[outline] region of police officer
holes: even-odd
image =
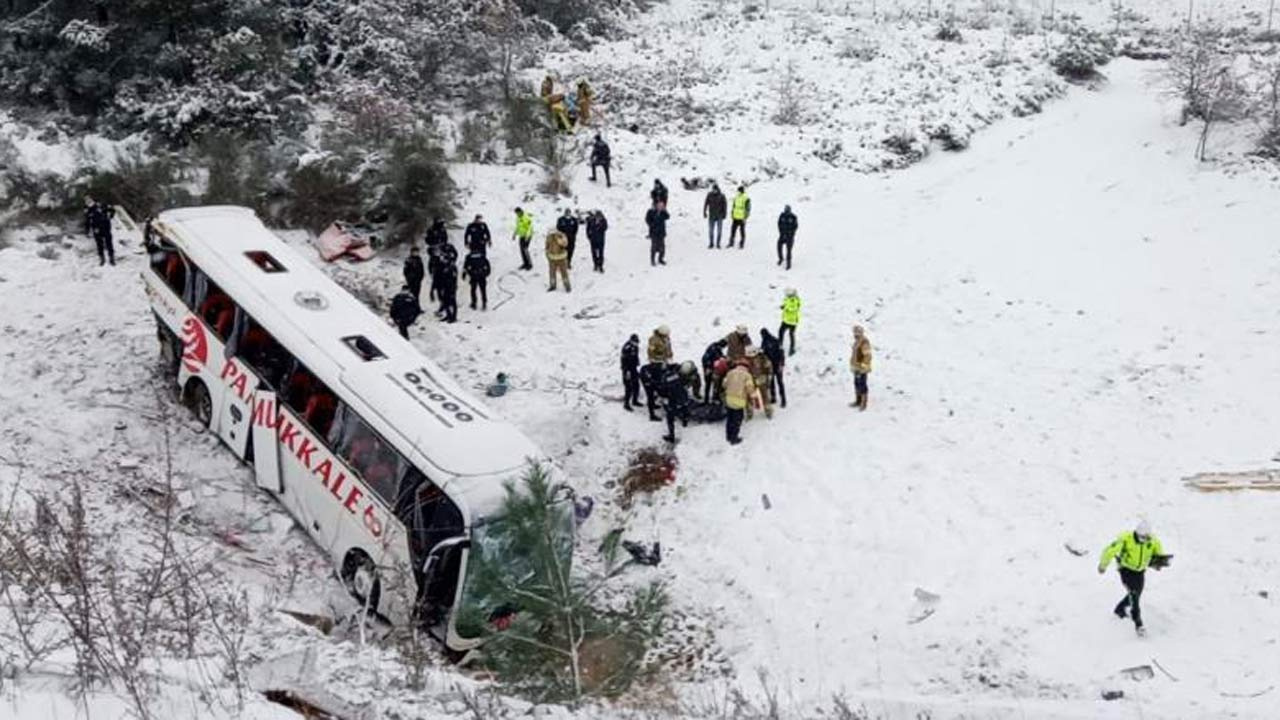
[[[512,240],[517,240],[522,259],[521,270],[529,270],[533,269],[529,248],[534,234],[532,216],[518,206],[515,210],[516,221]]]
[[[640,382],[639,373],[640,365],[639,346],[640,340],[637,334],[632,334],[621,349],[620,360],[624,389],[624,409],[630,413],[632,406],[640,404]]]
[[[724,351],[727,344],[727,339],[720,339],[709,345],[703,353],[701,360],[705,386],[703,395],[707,404],[720,399],[720,385],[715,381],[715,374],[714,370],[716,362],[724,357]]]
[[[416,300],[420,302],[420,292],[425,274],[423,262],[417,245],[410,247],[409,254],[404,263],[403,272],[405,283],[410,290]]]
[[[783,374],[783,370],[786,357],[780,339],[772,335],[767,328],[761,328],[761,351],[768,361],[771,367],[771,374],[769,378],[768,387],[770,397],[783,408],[787,406]]]
[[[472,222],[466,227],[464,234],[464,242],[469,253],[479,253],[486,256],[488,247],[492,246],[490,230],[479,213]]]
[[[737,194],[732,201],[731,218],[731,230],[730,241],[726,248],[732,248],[735,235],[739,237],[739,249],[745,245],[745,224],[750,215],[751,202],[745,191],[745,186],[739,186]]]
[[[84,216],[85,226],[85,233],[94,239],[101,267],[108,262],[113,266],[115,265],[112,229],[112,220],[115,214],[114,206],[102,204],[87,196]]]
[[[660,396],[658,390],[662,380],[662,376],[665,369],[665,362],[651,362],[640,368],[639,378],[645,393],[647,407],[650,421],[657,422],[661,420],[655,412],[658,400]]]
[[[1145,635],[1145,628],[1141,617],[1140,599],[1145,583],[1145,570],[1150,566],[1160,571],[1167,561],[1160,541],[1153,535],[1149,522],[1145,519],[1141,519],[1134,530],[1123,533],[1103,550],[1098,567],[1099,574],[1103,574],[1113,559],[1117,560],[1121,581],[1127,592],[1112,612],[1122,619],[1131,614],[1138,635]]]
[[[477,304],[477,290],[481,298],[481,310],[487,310],[487,279],[491,272],[491,266],[483,250],[473,251],[464,260],[462,279],[469,279],[470,285],[470,308],[475,311]]]
[[[602,212],[598,209],[589,213],[586,223],[586,233],[590,246],[594,271],[604,273],[604,258],[605,236],[608,226],[607,220]]]
[[[783,265],[785,248],[785,262],[787,270],[791,269],[792,250],[798,225],[798,219],[791,209],[791,205],[786,205],[778,220],[779,237],[777,247],[778,265]]]
[[[447,228],[444,221],[437,216],[433,218],[433,222],[426,232],[425,242],[430,252],[430,248],[446,243],[448,239]]]
[[[577,217],[573,215],[569,208],[565,208],[556,225],[557,230],[564,234],[567,240],[567,258],[566,267],[572,270],[572,260],[575,252],[576,244],[576,238],[579,227],[579,221]]]
[[[455,323],[457,318],[457,302],[458,270],[456,265],[457,253],[451,244],[446,244],[441,251],[441,266],[437,283],[437,295],[440,301],[440,307],[437,315],[447,323]]]
[[[667,443],[675,443],[676,439],[674,431],[675,422],[678,418],[684,427],[688,425],[690,400],[685,377],[682,371],[682,366],[675,363],[664,365],[657,390],[664,401],[667,433],[663,438]]]
[[[421,313],[421,309],[417,300],[407,284],[402,289],[392,300],[390,308],[390,315],[403,338],[408,339],[408,327],[413,324]]]

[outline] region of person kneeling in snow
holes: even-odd
[[[1103,550],[1098,567],[1099,574],[1103,574],[1113,559],[1117,560],[1121,581],[1126,590],[1126,594],[1112,611],[1123,620],[1130,611],[1138,635],[1146,635],[1141,615],[1140,598],[1144,588],[1145,570],[1149,566],[1159,570],[1167,564],[1168,556],[1164,555],[1161,543],[1153,534],[1147,520],[1141,519],[1135,530],[1123,533]]]

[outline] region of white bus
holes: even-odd
[[[393,622],[419,621],[452,650],[462,652],[477,645],[485,628],[459,625],[458,616],[484,617],[500,628],[505,620],[468,586],[468,557],[475,542],[491,557],[513,551],[485,541],[485,529],[497,521],[507,482],[519,482],[532,460],[551,468],[530,440],[512,426],[499,421],[382,320],[266,228],[250,210],[233,206],[170,210],[159,215],[148,228],[149,269],[143,273],[165,364],[194,415],[240,458],[252,464],[257,485],[275,496],[327,554],[355,600]],[[564,531],[571,544],[572,520],[568,513]],[[518,572],[523,560],[511,557],[512,572]]]

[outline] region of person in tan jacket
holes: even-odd
[[[656,329],[648,342],[647,356],[649,363],[658,363],[663,364],[670,363],[674,357],[671,345],[669,326],[663,325]]]
[[[555,291],[557,287],[557,273],[563,280],[564,287],[566,292],[571,292],[571,288],[568,270],[568,238],[558,230],[549,232],[546,238],[545,252],[549,265],[550,284],[547,292]]]
[[[723,384],[723,395],[726,408],[726,437],[728,442],[733,445],[741,443],[740,432],[743,420],[752,395],[757,391],[749,369],[749,363],[743,359],[736,362],[726,375]]]
[[[748,329],[745,325],[738,325],[733,332],[728,335],[725,339],[726,345],[726,355],[730,362],[736,361],[745,357],[747,348],[753,344]]]
[[[773,409],[770,396],[767,390],[771,378],[773,374],[773,367],[771,362],[758,347],[751,346],[746,351],[746,358],[750,364],[749,370],[752,376],[753,384],[760,392],[762,408],[766,418],[772,419]],[[748,416],[751,417],[751,410],[749,405]]]
[[[867,377],[872,367],[872,346],[865,334],[864,328],[860,325],[855,325],[853,329],[854,339],[850,359],[850,368],[854,376],[856,398],[850,407],[855,407],[864,412],[868,401],[868,390]]]

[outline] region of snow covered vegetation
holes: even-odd
[[[1280,491],[1280,250],[1280,34],[1271,0],[365,0],[11,1],[0,3],[0,718],[721,719],[1275,718],[1280,704]]]

